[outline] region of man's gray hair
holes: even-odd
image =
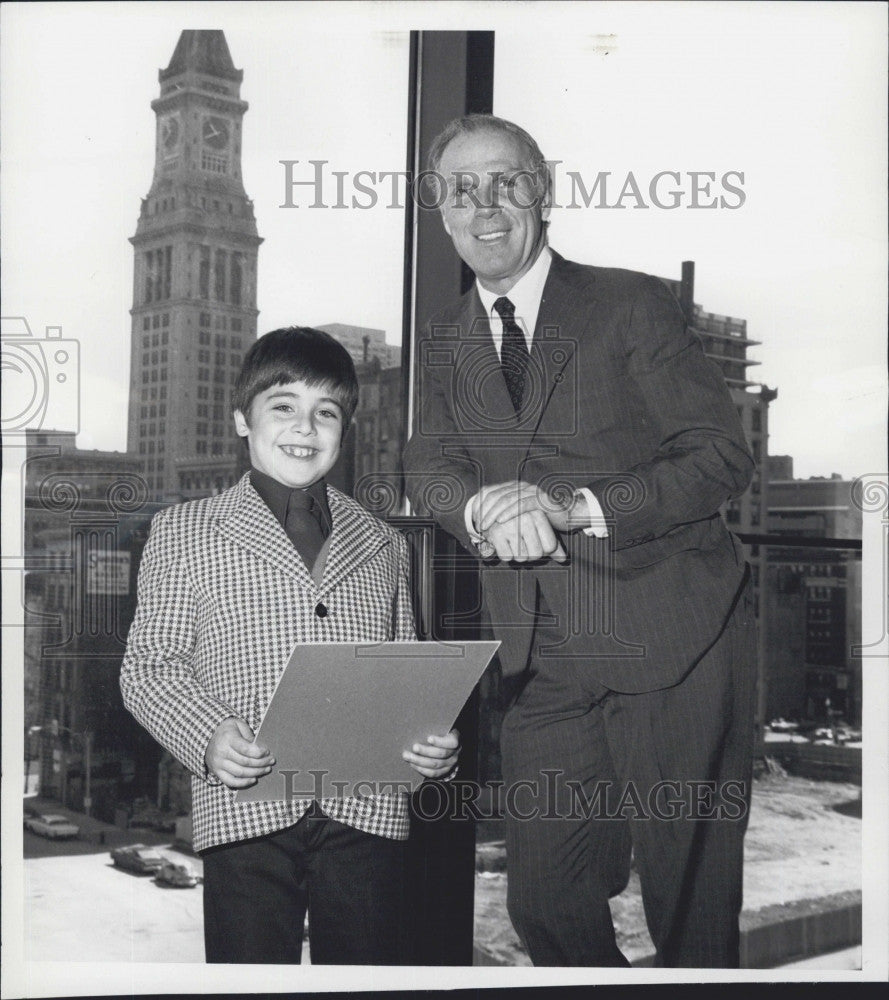
[[[453,119],[447,123],[431,144],[428,156],[428,170],[437,174],[446,147],[456,138],[461,135],[485,131],[497,131],[514,136],[524,145],[528,153],[529,165],[537,178],[538,192],[542,198],[549,194],[552,181],[547,161],[534,138],[522,127],[510,121],[491,114],[474,114]]]

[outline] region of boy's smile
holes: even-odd
[[[236,410],[234,416],[237,433],[247,438],[252,466],[290,488],[306,488],[327,474],[338,458],[345,429],[343,410],[327,385],[309,385],[302,380],[289,384],[273,386],[257,395],[250,406],[248,416]]]

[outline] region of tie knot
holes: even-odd
[[[514,320],[515,310],[515,306],[508,297],[502,296],[495,301],[493,306],[495,310],[504,322],[508,322]]]
[[[308,511],[312,511],[314,504],[314,500],[312,496],[304,490],[300,489],[293,489],[290,494],[289,505],[289,509]]]

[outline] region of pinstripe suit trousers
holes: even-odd
[[[527,682],[504,720],[501,738],[503,776],[507,786],[527,781],[507,814],[508,904],[509,915],[535,966],[627,966],[617,944],[608,900],[628,886],[632,859],[639,876],[646,919],[656,950],[656,966],[730,969],[738,966],[743,844],[749,808],[752,767],[756,643],[751,589],[748,583],[720,637],[678,685],[635,695],[609,691],[595,680],[595,662],[539,654],[537,650],[560,635],[537,629]]]

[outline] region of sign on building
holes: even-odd
[[[88,554],[87,581],[87,593],[94,594],[125,595],[129,592],[130,569],[130,553],[118,551],[93,551]]]

